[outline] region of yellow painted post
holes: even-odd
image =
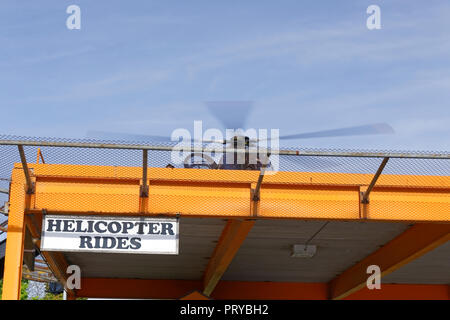
[[[6,243],[4,275],[2,300],[19,300],[20,296],[22,272],[24,239],[25,235],[25,228],[24,217],[26,201],[26,185],[23,178],[18,177],[19,172],[23,177],[23,172],[17,171],[22,169],[14,169],[12,174],[16,176],[11,184],[10,195],[10,200],[7,237]]]

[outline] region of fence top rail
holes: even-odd
[[[43,147],[58,147],[81,148],[114,149],[144,150],[165,151],[206,152],[228,153],[226,152],[241,153],[253,152],[291,156],[312,156],[335,157],[355,157],[378,158],[398,158],[421,159],[450,159],[450,152],[421,152],[387,151],[365,151],[345,150],[341,151],[331,150],[309,149],[280,149],[262,148],[238,149],[221,146],[205,146],[196,144],[192,145],[162,145],[140,144],[113,143],[107,142],[76,142],[41,140],[33,140],[29,139],[23,140],[5,140],[0,138],[0,145],[15,145]]]

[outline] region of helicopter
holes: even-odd
[[[269,153],[265,154],[260,152],[255,152],[261,143],[267,145],[267,142],[273,140],[273,138],[251,138],[240,128],[246,128],[245,123],[253,105],[252,101],[208,101],[206,105],[210,113],[221,123],[224,128],[233,128],[233,135],[227,139],[215,140],[199,140],[191,139],[191,143],[206,143],[214,145],[223,145],[223,151],[220,159],[205,152],[192,152],[185,156],[183,163],[184,168],[197,168],[212,169],[235,170],[261,170],[262,168],[270,170],[272,166]],[[395,132],[389,124],[383,123],[376,123],[364,125],[327,130],[295,134],[278,136],[274,139],[283,140],[333,137],[344,136],[371,135],[380,134],[391,134]],[[129,141],[174,142],[170,137],[154,135],[144,135],[98,131],[89,131],[87,135],[90,138]],[[176,166],[169,163],[166,167],[172,168]]]
[[[261,170],[262,167],[271,169],[271,163],[268,155],[263,153],[256,152],[256,145],[248,136],[242,135],[234,135],[230,140],[216,141],[205,141],[211,143],[220,143],[225,146],[223,154],[218,163],[216,163],[214,159],[206,153],[202,152],[192,152],[186,157],[183,164],[185,168],[205,168],[212,169],[235,170]],[[235,150],[230,152],[226,152],[227,149]],[[246,150],[243,152],[237,153],[240,150]]]

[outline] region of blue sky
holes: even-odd
[[[193,120],[204,120],[204,128],[221,126],[207,111],[204,102],[214,100],[252,100],[255,106],[247,124],[252,128],[279,128],[281,135],[382,122],[390,123],[397,132],[391,136],[329,138],[290,141],[287,145],[313,147],[450,151],[450,1],[416,1],[347,0],[343,1],[101,1],[78,0],[30,1],[2,0],[0,7],[0,105],[3,134],[83,138],[90,129],[143,134],[170,135],[174,128],[193,129]],[[380,5],[382,30],[366,29],[366,8],[372,4]],[[68,30],[65,23],[68,16],[66,9],[71,3],[81,7],[81,30]]]

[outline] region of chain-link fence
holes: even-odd
[[[70,186],[70,181],[66,181],[65,188],[71,188],[64,199],[54,197],[54,201],[50,199],[55,182],[50,179],[40,182],[42,188],[46,188],[46,192],[37,199],[36,207],[43,207],[51,202],[53,209],[58,210],[58,201],[78,202],[78,207],[88,211],[104,211],[113,208],[112,212],[139,211],[139,198],[135,194],[140,191],[135,186],[123,185],[115,183],[113,187],[117,189],[115,202],[111,203],[106,192],[102,200],[102,188],[112,188],[111,182],[103,179],[106,170],[119,179],[126,176],[125,172],[141,172],[143,167],[154,168],[198,168],[210,171],[202,171],[205,182],[211,182],[223,175],[241,176],[245,182],[252,178],[257,183],[260,171],[267,165],[266,176],[275,172],[305,172],[325,176],[331,181],[338,181],[342,174],[361,174],[366,177],[363,184],[361,178],[353,183],[368,185],[383,165],[379,181],[393,186],[401,176],[405,176],[401,182],[402,187],[415,186],[448,188],[448,178],[450,174],[450,153],[386,151],[382,150],[356,150],[289,148],[281,150],[259,149],[237,149],[217,144],[201,144],[183,145],[182,151],[178,142],[121,141],[82,139],[41,138],[3,135],[0,139],[0,200],[6,201],[12,169],[15,163],[46,163],[46,175],[56,175],[66,173],[70,170],[79,177],[89,178],[89,181],[78,181]],[[193,210],[200,214],[214,208],[226,214],[236,210],[245,210],[248,205],[248,190],[231,189],[226,185],[216,187],[235,196],[234,208],[222,208],[220,197],[201,185],[189,185],[191,192],[196,191],[203,202],[203,207],[184,208],[188,211]],[[170,198],[161,193],[155,192],[152,199],[152,209],[156,212],[161,201],[170,202],[174,208],[192,205],[185,203],[183,196],[184,182],[189,180],[191,174],[187,171],[176,186],[166,186],[156,183],[158,188],[174,188],[179,191],[176,197]],[[250,166],[247,162],[252,151],[269,156],[263,165]],[[90,201],[83,191],[90,188],[98,189],[95,200]],[[226,154],[236,155],[228,168],[222,166]],[[243,154],[244,164],[237,162],[239,154]],[[18,146],[24,150],[22,159]],[[34,170],[29,170],[32,177]]]

